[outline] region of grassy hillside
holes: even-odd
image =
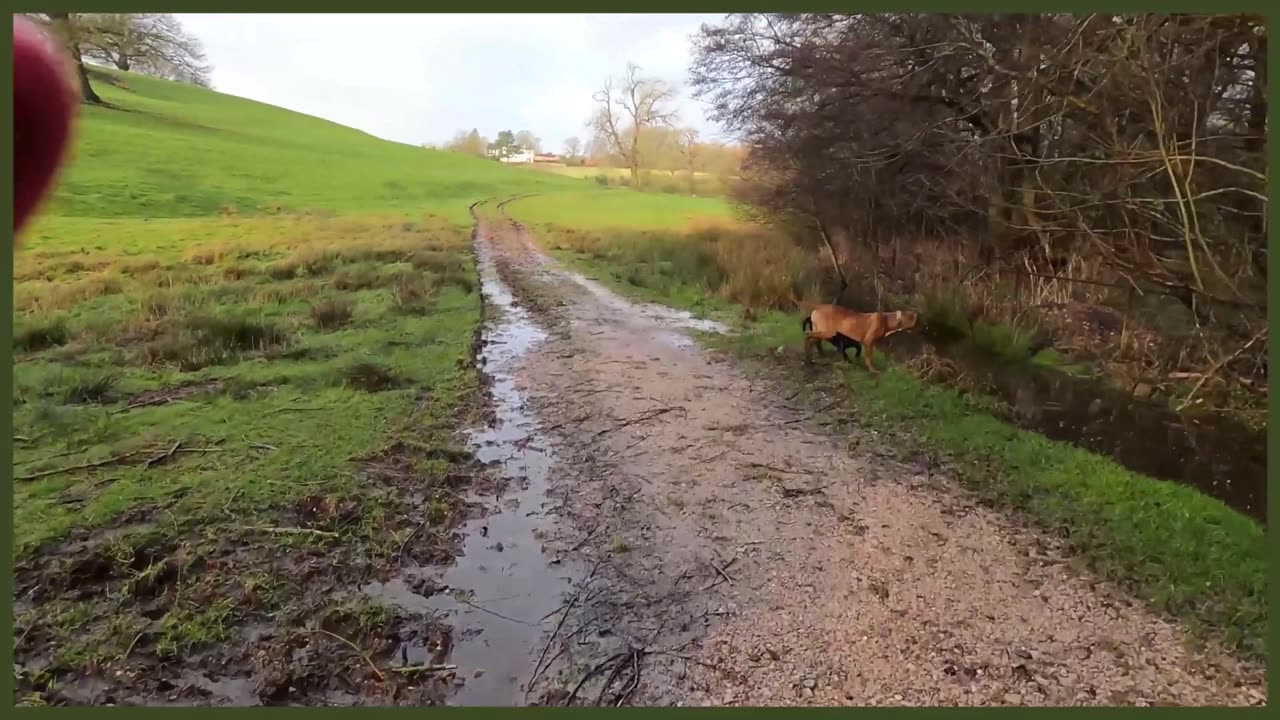
[[[294,212],[320,209],[346,213],[380,211],[432,213],[465,223],[467,205],[479,196],[580,188],[580,184],[552,175],[522,173],[486,160],[388,142],[330,122],[259,103],[147,77],[101,71],[116,83],[97,82],[103,98],[117,108],[86,107],[81,120],[75,160],[63,179],[50,212],[54,215],[84,217],[194,217],[223,213]]]

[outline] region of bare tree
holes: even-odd
[[[82,41],[85,55],[91,59],[111,64],[120,69],[208,87],[211,68],[208,64],[200,41],[185,31],[181,24],[173,15],[161,13],[129,14],[120,13],[101,13],[81,15]]]
[[[640,138],[645,128],[670,127],[678,116],[671,106],[675,98],[675,87],[660,79],[639,76],[641,68],[633,63],[628,63],[625,73],[619,82],[610,77],[593,97],[600,107],[587,125],[608,143],[611,151],[622,157],[629,169],[633,188],[640,189]]]
[[[1170,328],[1166,368],[1185,369],[1183,354],[1220,357],[1223,342],[1239,348],[1265,321],[1267,182],[1266,25],[1261,15],[859,14],[735,14],[721,24],[704,26],[697,39],[691,83],[725,129],[750,147],[735,194],[757,212],[824,241],[838,275],[856,271],[874,282],[891,277],[894,293],[959,292],[1001,295],[1011,318],[1030,304],[1127,303],[1129,298],[1164,294],[1182,304],[1182,327],[1196,327],[1191,339]],[[1265,376],[1265,360],[1256,344],[1247,359],[1234,355],[1233,366]]]
[[[489,142],[475,129],[470,131],[460,130],[443,147],[448,151],[484,157],[489,146]]]
[[[574,136],[569,138],[564,141],[564,151],[566,156],[572,158],[580,156],[582,152],[582,142],[578,137]]]
[[[516,133],[514,139],[516,144],[526,149],[536,153],[541,152],[541,139],[534,135],[531,131],[525,130],[521,130]]]
[[[683,161],[684,168],[688,174],[689,190],[690,194],[696,194],[695,176],[696,172],[696,163],[700,155],[700,147],[698,142],[699,132],[693,128],[683,128],[678,131],[677,146]]]

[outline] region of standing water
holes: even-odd
[[[439,581],[445,589],[429,598],[413,596],[418,609],[436,611],[453,629],[453,644],[447,662],[456,666],[460,684],[450,702],[457,705],[506,706],[523,704],[525,683],[530,680],[543,640],[576,577],[569,567],[544,556],[539,538],[552,522],[546,511],[547,475],[553,464],[552,454],[516,386],[514,374],[521,358],[545,339],[545,335],[500,281],[488,246],[478,237],[476,247],[488,322],[484,330],[480,364],[488,380],[495,412],[492,426],[469,432],[468,445],[479,460],[496,468],[507,484],[498,497],[476,496],[468,499],[480,503],[499,502],[493,513],[467,521],[460,529],[465,538],[461,553]],[[369,589],[389,601],[405,604],[404,593],[392,583]],[[431,663],[426,648],[406,651],[408,664]]]

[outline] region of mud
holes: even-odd
[[[449,702],[464,705],[505,706],[524,704],[524,684],[535,670],[529,661],[567,590],[576,578],[572,564],[542,554],[540,538],[546,535],[552,523],[547,506],[548,475],[554,464],[553,455],[512,376],[512,370],[547,337],[499,280],[487,244],[476,248],[487,321],[478,358],[487,382],[494,413],[492,425],[469,433],[469,445],[478,459],[492,468],[503,481],[497,494],[470,496],[470,501],[484,504],[488,511],[466,522],[461,529],[466,539],[454,563],[437,578],[431,577],[428,584],[434,594],[429,598],[408,589],[402,579],[366,587],[371,596],[401,607],[430,610],[453,628],[454,642],[447,662],[458,666],[458,684]],[[407,647],[404,660],[413,666],[431,661],[422,647]]]
[[[529,656],[525,682],[531,703],[582,705],[848,705],[1261,704],[1266,697],[1263,671],[1217,646],[1194,646],[1182,629],[1073,566],[1057,544],[977,504],[925,458],[901,457],[871,435],[833,438],[815,428],[807,411],[789,404],[765,378],[746,377],[735,365],[690,341],[691,324],[655,308],[637,306],[562,268],[539,251],[529,231],[488,211],[478,224],[477,243],[518,301],[546,330],[536,350],[505,366],[532,420],[553,442],[545,484],[553,506],[544,544],[545,557],[578,564],[586,573],[563,588],[562,611]],[[505,644],[513,654],[526,642],[523,637]],[[540,484],[543,465],[531,473]]]

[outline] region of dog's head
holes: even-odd
[[[906,331],[911,331],[917,328],[918,324],[918,313],[914,311],[896,311],[888,314],[888,328],[891,333]]]

